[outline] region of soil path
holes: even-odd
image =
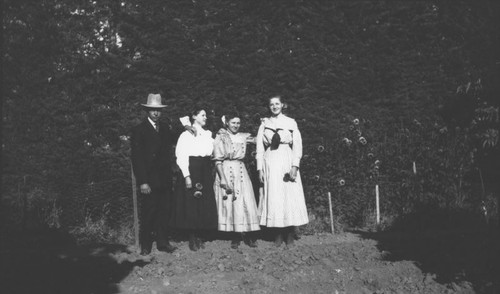
[[[259,241],[259,248],[251,248],[242,244],[238,250],[230,249],[228,241],[217,240],[206,243],[206,248],[197,252],[190,252],[185,241],[177,243],[179,250],[172,254],[154,252],[149,263],[142,267],[138,266],[118,285],[123,293],[305,293],[475,293],[469,283],[444,285],[437,283],[434,276],[423,274],[413,261],[402,261],[394,262],[384,261],[385,252],[380,252],[377,248],[377,241],[365,239],[355,234],[346,233],[341,235],[324,234],[311,236],[304,236],[291,248],[276,248],[272,242]],[[127,260],[134,261],[134,255],[121,254],[114,257],[118,260]]]
[[[155,251],[149,256],[139,256],[132,248],[120,245],[102,245],[78,246],[56,231],[40,234],[5,235],[1,242],[1,261],[0,283],[3,293],[74,293],[79,294],[102,293],[106,294],[121,293],[132,294],[201,293],[423,293],[498,293],[498,282],[494,281],[498,273],[498,242],[486,237],[481,239],[462,234],[446,235],[441,240],[435,237],[423,238],[411,234],[411,238],[400,234],[390,235],[356,233],[303,235],[291,248],[282,247],[278,248],[271,242],[259,239],[257,248],[251,248],[243,244],[237,249],[231,249],[229,240],[216,240],[205,243],[206,248],[196,252],[189,251],[186,240],[173,243],[180,249],[172,254]],[[443,280],[444,275],[452,278]]]

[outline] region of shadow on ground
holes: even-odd
[[[12,232],[2,233],[1,248],[1,274],[0,281],[3,293],[101,293],[108,294],[121,292],[117,284],[128,275],[135,266],[143,266],[147,263],[143,260],[121,261],[112,257],[121,252],[126,252],[127,248],[122,245],[105,245],[77,246],[72,238],[66,233],[55,230],[38,230],[36,231]]]
[[[411,215],[397,221],[391,230],[380,232],[358,232],[363,238],[376,240],[378,249],[383,252],[384,259],[390,261],[413,260],[421,270],[439,283],[452,285],[452,289],[456,288],[454,293],[460,293],[460,283],[470,283],[476,293],[500,293],[499,275],[500,271],[500,235],[496,226],[492,227],[482,223],[464,213],[456,213],[448,211],[439,211],[434,209]]]

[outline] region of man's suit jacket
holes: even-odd
[[[131,150],[133,170],[136,180],[138,186],[146,183],[150,185],[151,189],[166,188],[170,188],[172,184],[172,164],[171,151],[174,140],[172,133],[168,125],[160,122],[159,125],[159,132],[157,132],[147,118],[140,124],[136,126],[132,129],[131,144]]]

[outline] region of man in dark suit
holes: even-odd
[[[161,112],[166,106],[162,104],[160,94],[149,94],[146,104],[141,104],[148,116],[143,122],[132,129],[131,144],[132,162],[133,170],[140,193],[141,208],[140,213],[140,233],[139,237],[142,255],[148,255],[152,248],[152,244],[156,239],[156,246],[159,251],[172,252],[177,249],[169,243],[167,224],[170,213],[170,205],[172,194],[172,167],[171,150],[176,138],[172,133],[169,125],[160,122]]]

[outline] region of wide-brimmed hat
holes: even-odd
[[[163,108],[168,106],[163,104],[162,103],[162,99],[160,94],[149,94],[147,98],[147,103],[145,104],[140,104],[144,107],[149,108]]]

